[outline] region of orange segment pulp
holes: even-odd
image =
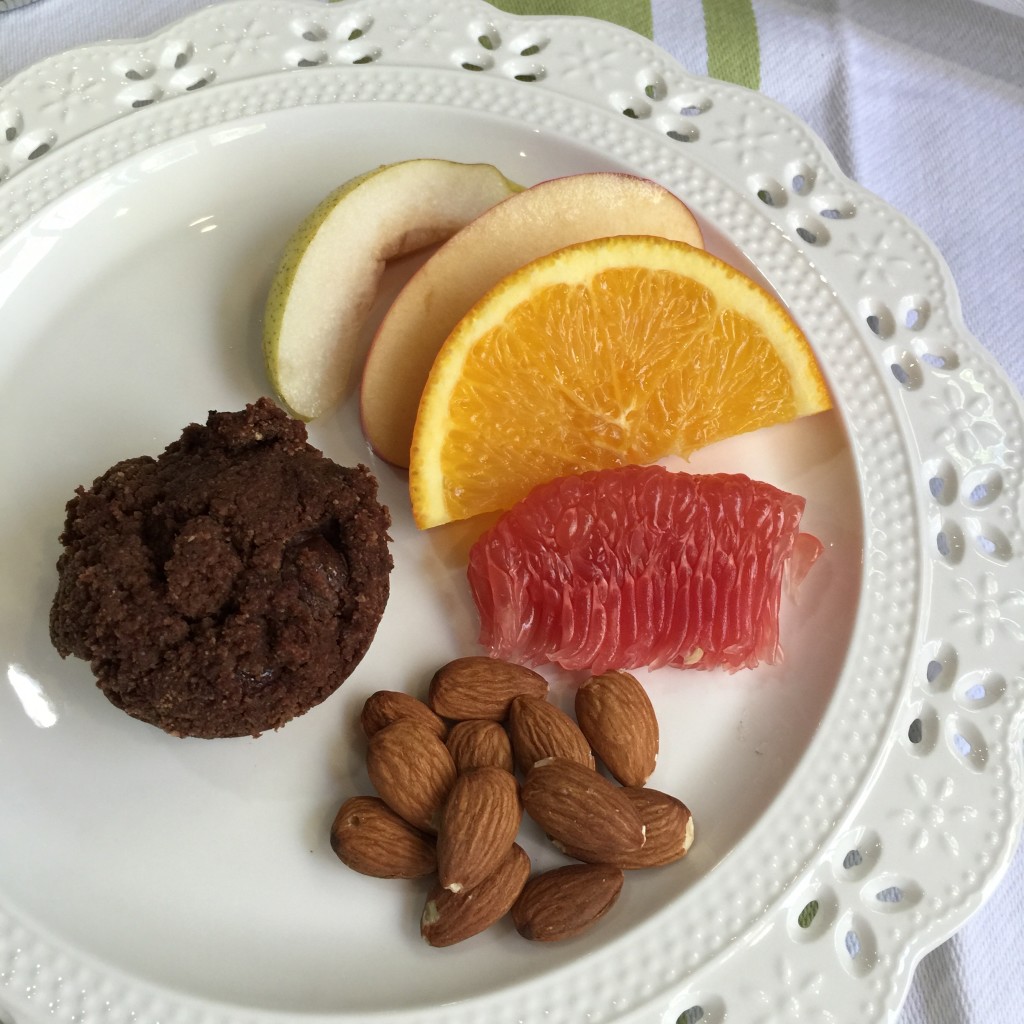
[[[726,263],[685,243],[645,236],[620,236],[577,244],[538,259],[505,278],[465,315],[438,353],[420,401],[411,449],[410,492],[415,520],[421,529],[514,505],[536,485],[559,476],[627,464],[646,464],[670,454],[685,455],[714,441],[830,408],[829,393],[807,340],[777,299]]]

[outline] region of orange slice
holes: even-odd
[[[411,451],[410,492],[415,521],[422,529],[513,505],[538,484],[564,475],[628,464],[647,464],[670,454],[684,455],[718,440],[830,408],[829,393],[809,343],[781,304],[771,295],[723,261],[686,243],[645,236],[620,236],[572,245],[529,263],[500,282],[457,324],[437,355],[419,404]]]

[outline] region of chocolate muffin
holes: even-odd
[[[146,456],[119,462],[69,501],[61,542],[65,547],[57,563],[59,581],[50,616],[50,638],[60,654],[88,659],[103,694],[125,713],[175,735],[208,738],[253,735],[279,727],[328,698],[355,668],[371,644],[389,595],[389,511],[377,501],[377,481],[366,467],[343,468],[307,443],[306,427],[264,398],[240,412],[211,412],[205,426],[193,423],[156,459]]]

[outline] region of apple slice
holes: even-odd
[[[300,224],[286,246],[267,297],[263,333],[264,360],[271,383],[282,401],[294,415],[310,421],[330,409],[346,391],[358,338],[376,296],[386,261],[447,239],[489,207],[522,189],[489,164],[464,164],[440,159],[415,159],[382,166],[353,179],[329,194]]]
[[[577,242],[618,235],[654,235],[682,241],[703,249],[701,230],[688,208],[668,190],[650,180],[617,172],[593,172],[551,179],[520,192],[490,208],[447,241],[416,272],[395,299],[376,332],[364,369],[360,393],[362,427],[375,453],[399,467],[408,467],[410,446],[419,400],[438,350],[457,323],[482,296],[507,275],[536,258]]]

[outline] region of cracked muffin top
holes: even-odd
[[[59,654],[87,659],[105,696],[126,713],[175,735],[207,738],[252,735],[277,728],[328,698],[357,666],[372,641],[389,595],[388,509],[377,502],[377,482],[366,466],[340,467],[307,442],[306,427],[264,398],[238,412],[211,412],[205,425],[192,424],[156,459],[146,456],[121,461],[69,500],[57,568],[59,581],[50,616],[50,637]]]

